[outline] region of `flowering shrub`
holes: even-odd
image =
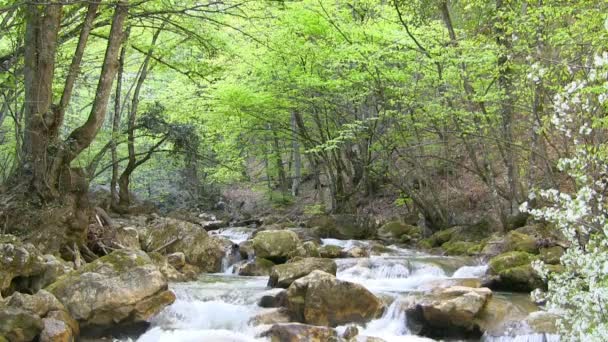
[[[584,80],[573,82],[554,98],[555,112],[551,119],[552,126],[577,145],[571,157],[561,159],[557,168],[569,175],[576,186],[573,195],[555,189],[541,190],[531,194],[531,198],[538,196],[550,205],[539,208],[528,208],[528,203],[523,203],[520,209],[554,224],[571,243],[561,260],[563,272],[550,273],[540,261],[533,265],[540,275],[549,279],[547,293],[536,292],[535,296],[547,301],[548,307],[561,313],[563,318],[559,324],[564,340],[583,341],[608,341],[608,208],[606,200],[608,189],[608,146],[605,141],[607,124],[606,117],[606,101],[608,97],[608,52],[595,57],[593,64],[584,74]]]

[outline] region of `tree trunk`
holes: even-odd
[[[138,109],[140,92],[150,69],[150,62],[154,49],[155,45],[160,34],[164,27],[165,23],[163,23],[153,36],[151,46],[143,62],[141,71],[133,95],[128,120],[128,141],[127,139],[129,157],[127,166],[123,171],[118,181],[119,187],[119,198],[118,205],[122,208],[128,208],[131,204],[129,191],[130,181],[130,177],[132,173],[139,164],[136,159],[135,148],[135,125]]]
[[[119,60],[119,65],[116,89],[115,95],[114,112],[112,124],[111,150],[112,166],[112,173],[110,185],[111,196],[110,205],[114,209],[118,203],[117,184],[119,173],[118,168],[119,166],[117,152],[117,142],[116,144],[117,137],[120,131],[121,109],[122,86],[126,49],[126,44],[123,44]],[[124,39],[126,43],[128,37],[128,29]]]
[[[292,137],[292,146],[294,157],[293,177],[292,182],[292,196],[297,197],[299,194],[299,190],[301,179],[301,158],[299,142],[299,138],[297,132],[296,114],[292,113],[291,119]]]

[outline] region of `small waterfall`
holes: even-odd
[[[488,269],[488,265],[480,265],[478,266],[464,266],[455,271],[453,275],[452,274],[452,278],[478,278],[482,277],[486,275]]]
[[[227,274],[234,274],[234,266],[242,260],[239,250],[239,245],[234,244],[225,251],[225,255],[222,260],[222,264],[221,267],[222,273]]]
[[[367,324],[367,325],[361,334],[372,336],[382,337],[386,339],[392,336],[409,335],[410,332],[407,326],[406,318],[406,314],[403,308],[403,303],[396,299],[387,309],[381,318],[374,320]]]

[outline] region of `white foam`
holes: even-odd
[[[461,267],[457,270],[456,270],[452,276],[452,278],[477,278],[482,277],[486,275],[488,269],[488,265],[481,265],[477,266],[465,266]]]
[[[140,337],[137,341],[140,342],[161,342],[165,341],[178,342],[199,342],[203,341],[226,342],[251,342],[266,341],[266,339],[257,339],[242,333],[226,330],[191,329],[179,330],[164,330],[158,327],[150,330]]]

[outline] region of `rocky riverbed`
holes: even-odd
[[[520,230],[504,235],[489,235],[474,242],[456,229],[422,239],[415,227],[393,224],[379,229],[375,239],[349,239],[347,229],[335,234],[323,227],[227,227],[208,231],[200,224],[156,216],[119,222],[105,244],[114,251],[79,268],[52,255],[43,255],[33,246],[5,234],[1,241],[0,293],[6,297],[0,301],[0,341],[71,341],[80,336],[84,340],[106,336],[123,341],[428,341],[436,340],[503,341],[558,341],[556,315],[546,312],[531,300],[527,291],[544,285],[541,279],[523,276],[532,260],[553,257],[547,250],[556,246],[543,246],[539,239]],[[464,245],[456,240],[467,243],[456,254],[450,245]],[[439,255],[440,251],[459,255]]]

